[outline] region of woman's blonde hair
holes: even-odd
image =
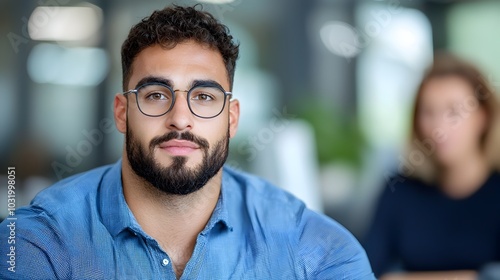
[[[499,105],[494,91],[486,79],[475,66],[449,53],[441,53],[436,55],[433,64],[426,73],[419,87],[415,98],[413,114],[412,128],[408,153],[409,158],[411,159],[411,153],[419,152],[423,159],[413,166],[414,170],[410,176],[432,183],[436,181],[438,168],[433,156],[433,150],[429,146],[434,145],[431,139],[425,139],[419,129],[417,116],[419,112],[423,89],[429,81],[436,78],[451,77],[458,77],[469,83],[474,90],[474,96],[478,106],[484,110],[487,116],[487,123],[486,128],[480,140],[481,149],[488,161],[492,169],[500,170],[500,118]]]

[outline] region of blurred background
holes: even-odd
[[[403,150],[407,139],[415,91],[436,50],[449,50],[476,63],[490,80],[498,94],[500,87],[500,1],[496,0],[364,0],[234,0],[206,1],[202,5],[228,26],[241,45],[234,86],[234,97],[240,100],[242,113],[238,135],[232,140],[228,166],[257,174],[299,196],[312,208],[336,219],[359,237],[365,232],[373,205],[384,183],[405,162]],[[37,192],[61,179],[98,166],[115,162],[121,155],[123,136],[115,130],[112,114],[112,99],[121,89],[120,47],[132,26],[153,11],[169,4],[192,5],[203,1],[142,1],[105,0],[86,1],[64,0],[12,1],[1,0],[0,5],[0,98],[0,158],[2,190],[6,190],[8,167],[16,167],[16,196],[18,206],[28,203]],[[2,206],[0,216],[5,218],[7,209]],[[7,191],[2,191],[0,199],[6,201]]]

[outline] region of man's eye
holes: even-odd
[[[163,100],[167,99],[167,96],[164,94],[160,92],[154,92],[149,94],[148,93],[147,99],[152,100]]]
[[[196,95],[192,98],[195,100],[204,101],[212,101],[213,99],[213,97],[211,95],[203,93],[200,93]]]

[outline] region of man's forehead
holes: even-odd
[[[202,44],[195,42],[197,41],[190,40],[175,44],[172,46],[166,47],[159,44],[155,44],[147,47],[143,49],[138,53],[134,59],[134,63],[140,60],[146,60],[150,57],[152,61],[156,61],[159,58],[169,59],[174,60],[178,60],[179,57],[187,58],[191,61],[196,60],[212,60],[220,62],[220,64],[224,65],[224,61],[222,56],[220,52],[216,49],[208,47],[206,44]],[[151,56],[159,56],[153,59]]]
[[[129,82],[129,87],[134,87],[138,85],[139,81],[149,76],[158,77],[169,81],[171,87],[178,83],[192,82],[194,80],[215,80],[224,87],[228,86],[229,82],[228,74],[221,54],[217,51],[192,41],[177,44],[174,48],[166,48],[159,45],[154,45],[146,48],[140,52],[134,59],[131,69],[131,78]]]

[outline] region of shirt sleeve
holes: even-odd
[[[43,213],[39,214],[31,213],[27,211],[20,211],[20,213],[16,213],[17,220],[4,220],[0,225],[0,240],[5,241],[0,244],[0,255],[3,259],[0,263],[0,279],[70,279],[68,257],[60,238],[47,218]]]
[[[372,222],[365,239],[363,243],[365,249],[372,266],[375,276],[379,277],[388,270],[395,260],[395,248],[394,243],[396,226],[395,228],[394,205],[393,193],[388,185],[386,186],[378,202]]]
[[[306,208],[303,215],[303,229],[299,240],[300,246],[300,252],[305,263],[305,268],[309,279],[375,279],[365,252],[354,236],[342,226],[336,222],[322,215],[317,214]]]

